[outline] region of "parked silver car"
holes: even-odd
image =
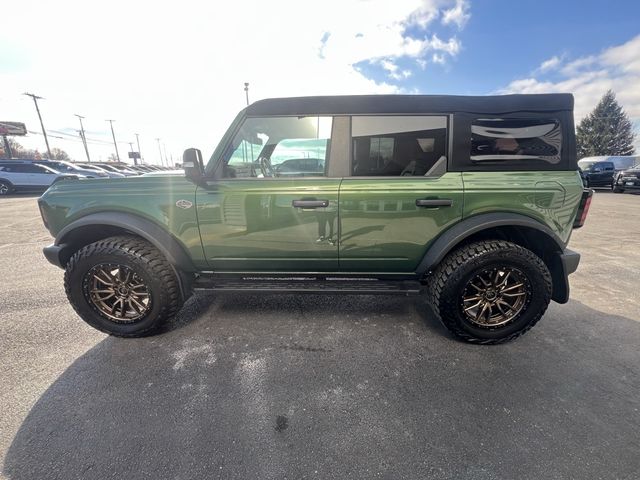
[[[89,178],[110,178],[113,176],[101,169],[97,169],[87,168],[83,165],[75,164],[70,162],[57,160],[32,160],[32,162],[38,164],[46,166],[55,170],[58,172],[66,174],[79,174]]]
[[[18,191],[43,191],[53,184],[59,181],[72,179],[87,178],[83,175],[79,174],[63,174],[49,167],[28,161],[9,160],[7,161],[0,161],[0,196],[9,194]]]

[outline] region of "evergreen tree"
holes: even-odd
[[[633,131],[631,121],[616,99],[613,90],[608,90],[592,112],[581,121],[577,127],[577,133],[576,137],[578,158],[593,156],[617,156],[634,155],[634,139],[635,135]]]

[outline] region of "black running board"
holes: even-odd
[[[365,278],[356,278],[352,279],[334,278],[286,277],[288,278],[266,277],[218,278],[214,276],[201,276],[194,282],[193,289],[197,291],[261,292],[268,293],[354,294],[386,294],[417,295],[421,293],[422,286],[420,282],[411,280],[384,280]]]

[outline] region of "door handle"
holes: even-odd
[[[317,208],[323,208],[329,206],[329,200],[293,200],[292,205],[293,207],[310,209]]]
[[[417,199],[415,203],[417,207],[429,208],[448,207],[452,206],[453,203],[451,199]]]

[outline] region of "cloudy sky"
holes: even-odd
[[[179,2],[120,0],[98,2],[59,0],[55,2],[22,0],[5,5],[0,33],[0,120],[24,121],[32,133],[19,141],[32,148],[45,149],[33,103],[23,92],[33,92],[46,98],[40,104],[52,147],[63,148],[79,161],[84,158],[75,112],[84,116],[92,159],[105,159],[114,151],[106,119],[113,118],[121,156],[139,132],[143,157],[150,163],[159,163],[158,137],[166,148],[167,155],[177,160],[184,148],[195,146],[210,154],[233,116],[245,105],[244,82],[250,82],[250,101],[277,96],[384,93],[464,94],[574,92],[578,119],[587,113],[608,88],[613,88],[628,113],[640,128],[640,2],[625,0],[567,2],[555,0],[334,0],[315,1],[291,0],[212,2],[184,0]]]

